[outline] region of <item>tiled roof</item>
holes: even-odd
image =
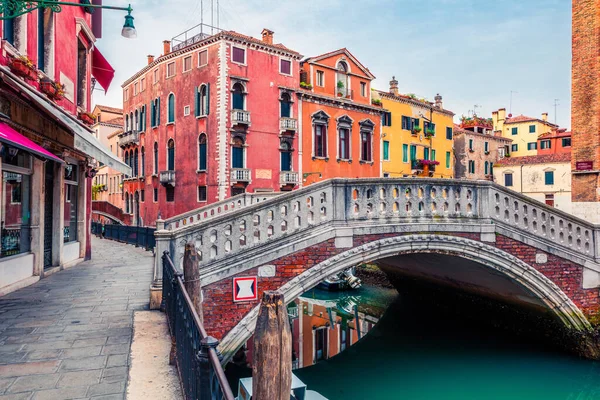
[[[538,139],[543,138],[554,138],[571,137],[571,131],[567,131],[566,129],[559,129],[549,132],[538,135]]]
[[[544,121],[540,119],[523,115],[518,115],[518,116],[507,118],[506,119],[504,123],[506,124],[517,123],[533,121],[538,121],[548,125],[554,126],[558,126],[547,121]]]
[[[455,135],[459,135],[464,134],[479,136],[486,139],[496,140],[509,143],[512,142],[512,139],[503,137],[500,135],[495,133],[493,134],[488,134],[478,133],[462,128],[461,125],[455,124],[454,123],[454,127],[453,131]]]
[[[514,166],[529,165],[540,164],[563,163],[570,163],[571,159],[571,153],[558,153],[556,154],[550,154],[530,156],[514,157],[506,157],[498,161],[496,165],[501,166]]]
[[[123,126],[124,121],[123,117],[119,117],[106,121],[101,121],[101,123],[109,124],[114,125]]]
[[[288,52],[293,53],[300,55],[300,53],[290,49],[280,43],[276,44],[266,44],[263,40],[255,38],[250,36],[244,35],[234,31],[228,30],[230,31],[222,31],[221,34],[227,35],[244,40],[254,43],[272,47],[280,49]]]
[[[122,114],[123,113],[123,109],[117,108],[101,105],[96,105],[96,107],[102,111],[112,113]]]
[[[375,77],[368,68],[361,63],[346,47],[339,49],[330,52],[315,56],[306,58],[303,62],[316,62],[329,57],[333,56],[337,54],[345,54],[355,63],[372,79],[375,79]]]

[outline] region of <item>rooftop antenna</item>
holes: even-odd
[[[477,114],[476,115],[476,110],[477,108],[481,108],[481,106],[476,104],[475,104],[473,108],[473,114],[474,118]]]
[[[214,5],[214,0],[211,0],[211,36],[214,32],[213,33],[214,22],[214,9],[213,11]]]
[[[557,106],[561,104],[558,103],[559,99],[554,99],[554,106],[555,116],[554,114],[555,121],[555,125],[557,125]]]
[[[513,115],[512,114],[512,103],[513,93],[518,94],[518,92],[516,91],[511,90],[510,93],[510,99],[509,114]]]

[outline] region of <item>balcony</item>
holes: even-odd
[[[234,168],[231,171],[231,181],[232,183],[243,182],[250,182],[250,169]]]
[[[231,114],[231,118],[233,126],[234,125],[239,124],[250,125],[250,112],[245,110],[240,110],[234,109]]]
[[[281,186],[292,185],[297,185],[299,182],[299,176],[298,172],[290,171],[281,171],[280,174],[280,184]]]
[[[336,88],[337,97],[342,98],[353,100],[353,90],[349,89],[345,87],[341,87]]]
[[[293,131],[297,131],[297,119],[294,118],[282,117],[280,119],[280,130]]]
[[[123,133],[119,135],[118,143],[120,147],[124,148],[129,145],[132,144],[138,144],[139,142],[139,132],[136,130],[130,130],[128,131]]]
[[[173,170],[169,170],[165,171],[161,171],[160,174],[159,178],[160,184],[164,185],[165,186],[170,185],[174,187],[175,187],[175,171]]]

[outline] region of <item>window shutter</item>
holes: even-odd
[[[156,124],[157,126],[160,125],[160,96],[158,99],[157,97],[156,115]]]
[[[150,104],[151,116],[150,120],[151,122],[151,127],[153,127],[155,126],[154,121],[155,115],[154,104],[152,100]]]
[[[199,87],[194,87],[194,92],[195,96],[194,97],[195,111],[195,115],[197,118],[200,114],[200,98]]]
[[[206,109],[205,111],[206,115],[209,115],[210,111],[210,83],[207,83],[206,86]]]

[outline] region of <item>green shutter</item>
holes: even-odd
[[[160,125],[160,97],[158,97],[156,101],[157,101],[156,112],[156,126]]]
[[[437,150],[433,149],[431,151],[431,160],[435,161],[436,159],[436,151]]]
[[[195,87],[194,89],[195,95],[195,116],[198,117],[200,116],[200,100],[199,87]]]
[[[450,163],[451,159],[450,161],[451,154],[450,152],[446,152],[446,168],[450,168]]]
[[[209,115],[210,111],[210,83],[207,83],[206,86],[206,115]]]
[[[383,159],[385,160],[389,160],[389,141],[383,141]]]
[[[424,149],[424,155],[423,159],[426,160],[430,159],[429,158],[430,149],[426,147]]]
[[[417,149],[415,145],[411,145],[410,150],[410,159],[411,161],[416,160],[417,156]]]
[[[408,162],[408,146],[407,144],[403,144],[402,147],[402,161],[404,162]]]

